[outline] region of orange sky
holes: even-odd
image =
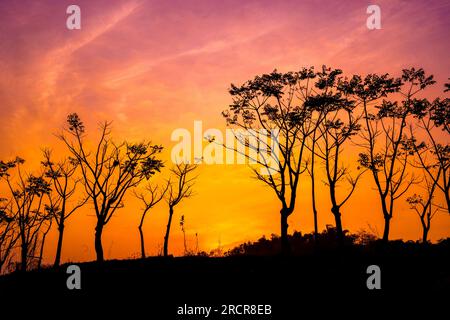
[[[149,139],[166,147],[166,158],[174,143],[170,141],[170,133],[177,128],[193,129],[193,120],[202,120],[204,129],[212,127],[225,130],[224,121],[220,114],[231,101],[227,91],[230,83],[240,83],[258,74],[271,71],[275,68],[281,71],[297,70],[304,66],[320,66],[324,64],[345,70],[345,74],[379,72],[387,72],[398,75],[402,68],[415,66],[435,75],[438,84],[427,90],[427,97],[441,95],[443,82],[450,76],[448,1],[376,1],[381,8],[382,29],[370,31],[366,27],[366,1],[98,1],[5,1],[0,1],[0,134],[2,138],[0,158],[5,160],[18,155],[28,160],[28,168],[35,169],[39,164],[42,146],[62,149],[53,134],[61,128],[68,113],[77,112],[84,119],[88,132],[95,133],[97,121],[114,120],[114,136],[118,139]],[[170,248],[174,254],[182,254],[182,234],[179,227],[179,217],[184,213],[189,244],[194,247],[194,234],[198,232],[200,249],[208,251],[220,243],[225,246],[279,232],[279,206],[271,191],[251,178],[251,171],[244,166],[201,166],[195,197],[184,202],[176,209]],[[139,253],[138,239],[139,205],[131,196],[127,204],[107,226],[104,233],[104,249],[106,258],[125,258]],[[93,236],[95,219],[91,208],[85,207],[67,222],[63,252],[63,261],[94,259]],[[343,226],[353,231],[371,226],[382,235],[382,218],[375,192],[370,188],[359,188],[343,209]],[[391,238],[417,239],[421,236],[419,220],[401,200],[392,223]],[[162,245],[167,209],[164,203],[149,213],[145,227],[147,252],[154,255]],[[296,212],[290,218],[290,230],[311,231],[313,226],[308,184],[302,185]],[[450,220],[446,214],[438,214],[433,222],[430,234],[432,241],[449,236]],[[65,26],[67,5],[75,3],[81,7],[82,30],[68,31]],[[321,229],[333,221],[327,194],[319,193],[319,221]],[[46,262],[53,261],[56,233],[51,233],[46,251]],[[361,184],[371,186],[370,176],[366,175]]]

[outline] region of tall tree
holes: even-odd
[[[18,239],[19,234],[16,227],[15,222],[17,213],[12,210],[12,205],[11,200],[4,198],[0,198],[0,276],[4,270],[4,266],[8,266],[13,256],[13,250]],[[4,165],[4,163],[0,161],[0,166]]]
[[[4,271],[4,266],[8,266],[11,261],[12,257],[12,253],[16,243],[19,237],[19,234],[15,223],[18,212],[13,210],[13,200],[11,199],[1,197],[0,200],[0,275]],[[15,167],[15,161],[7,161],[9,162],[0,161],[0,178],[2,178],[9,174],[8,171]]]
[[[111,140],[111,123],[105,121],[100,127],[100,138],[96,143],[96,147],[91,151],[87,150],[85,143],[85,126],[77,114],[73,113],[67,117],[68,128],[59,136],[74,157],[80,169],[85,192],[94,206],[97,221],[95,229],[95,249],[98,262],[104,262],[104,256],[102,242],[102,233],[105,226],[117,211],[124,206],[123,200],[128,191],[144,180],[148,179],[161,169],[163,163],[155,156],[161,152],[162,147],[148,142],[132,143],[124,142],[117,144]]]
[[[332,206],[331,211],[335,219],[338,240],[342,245],[344,235],[342,226],[341,213],[340,209],[348,200],[352,194],[360,177],[363,172],[361,172],[354,178],[350,175],[348,167],[342,163],[341,154],[344,149],[344,145],[350,142],[352,136],[356,135],[360,129],[359,121],[359,117],[354,115],[355,102],[344,93],[340,85],[342,70],[333,70],[323,67],[321,72],[317,72],[317,79],[315,85],[316,89],[313,94],[309,96],[305,104],[319,114],[315,120],[316,128],[312,136],[311,146],[307,148],[311,150],[312,161],[308,168],[312,181],[312,192],[313,208],[315,224],[315,238],[318,231],[316,222],[317,216],[315,198],[315,184],[314,159],[316,156],[322,160],[325,168],[326,178],[326,184],[328,187]],[[337,188],[345,179],[350,186],[350,191],[339,202]]]
[[[344,97],[338,90],[337,92],[328,92],[311,98],[309,102],[312,105],[317,105],[326,110],[324,121],[319,125],[320,137],[316,147],[315,153],[323,162],[325,168],[326,184],[328,188],[331,204],[331,211],[335,219],[338,242],[343,245],[344,235],[342,224],[341,211],[342,206],[349,200],[355,189],[358,182],[364,171],[360,171],[356,176],[352,176],[348,165],[343,162],[342,155],[344,148],[351,140],[353,136],[357,135],[360,129],[359,121],[359,117],[354,114],[355,103]],[[349,191],[342,195],[339,200],[340,192],[338,192],[339,187],[344,181],[350,186]]]
[[[51,213],[58,228],[58,239],[54,265],[55,267],[60,265],[64,231],[67,219],[78,209],[85,204],[89,197],[85,197],[76,204],[71,204],[70,200],[73,196],[75,194],[77,185],[81,179],[75,178],[75,174],[77,167],[77,161],[71,158],[67,158],[62,161],[55,163],[51,160],[52,156],[50,149],[46,149],[44,152],[44,159],[42,163],[45,170],[45,176],[51,180],[53,187],[53,191],[49,195],[49,199],[48,212]]]
[[[15,178],[11,176],[10,172],[1,170],[0,178],[5,180],[11,197],[10,205],[5,208],[9,211],[8,217],[14,217],[19,236],[20,250],[20,270],[26,271],[34,260],[34,255],[38,240],[39,233],[43,224],[48,218],[44,209],[44,196],[48,194],[51,190],[50,185],[42,175],[25,174],[21,168],[24,162],[22,158],[16,158],[15,160],[5,163],[7,170],[15,168],[17,175]]]
[[[244,156],[252,163],[258,164],[260,167],[252,167],[255,176],[272,189],[280,203],[281,247],[283,253],[289,253],[288,230],[288,218],[294,212],[297,196],[297,192],[301,174],[306,171],[305,160],[307,148],[307,138],[316,130],[316,125],[312,120],[313,110],[304,103],[314,89],[314,79],[316,75],[313,68],[305,68],[297,72],[280,73],[275,70],[269,74],[264,74],[246,82],[240,86],[232,84],[229,92],[234,100],[227,110],[222,113],[226,120],[228,125],[245,132],[242,134],[235,134],[236,138],[241,145],[257,153],[253,156],[251,152],[242,152],[239,147],[233,147],[234,151]]]
[[[40,242],[40,249],[38,259],[37,268],[40,269],[42,265],[43,258],[45,246],[47,235],[51,229],[53,223],[54,217],[54,213],[47,210],[45,211],[47,211],[46,220],[43,225],[43,227],[46,223],[46,228],[43,228],[42,235]],[[46,207],[46,209],[49,209],[51,207]]]
[[[413,183],[417,183],[417,179],[412,172],[407,172],[408,160],[411,155],[408,145],[408,140],[405,129],[411,116],[417,113],[422,107],[422,102],[413,97],[429,85],[434,83],[433,76],[426,76],[423,69],[403,69],[402,77],[397,79],[392,78],[387,74],[382,75],[370,74],[364,80],[356,76],[342,83],[343,90],[355,95],[363,105],[363,128],[361,136],[363,140],[361,146],[366,150],[359,154],[359,163],[371,171],[378,195],[380,199],[384,222],[383,241],[387,242],[389,238],[390,222],[394,215],[395,201],[402,197]],[[393,92],[399,92],[402,101],[384,99],[378,104],[373,103]]]
[[[322,71],[316,73],[317,79],[311,92],[306,91],[305,98],[305,104],[311,108],[312,115],[310,120],[313,124],[314,122],[312,135],[310,135],[310,143],[306,145],[311,152],[311,159],[306,161],[306,167],[311,179],[311,195],[314,224],[314,239],[317,244],[319,231],[318,224],[318,217],[316,195],[316,181],[315,160],[317,152],[316,147],[317,143],[323,138],[320,127],[325,120],[327,115],[332,109],[333,104],[337,103],[341,99],[339,95],[336,94],[334,88],[340,75],[342,74],[342,70],[338,69],[332,70],[323,65]]]
[[[167,204],[168,202],[169,212],[168,221],[164,238],[164,247],[163,252],[165,257],[169,256],[168,255],[168,248],[170,232],[172,220],[174,213],[174,209],[183,199],[191,197],[193,194],[193,187],[197,176],[190,177],[191,173],[197,168],[197,165],[185,163],[178,163],[175,167],[171,169],[172,177],[168,185],[168,189],[166,199]]]
[[[158,186],[154,186],[150,184],[147,185],[144,192],[139,193],[134,191],[136,197],[143,203],[143,208],[140,221],[138,228],[140,236],[141,254],[141,258],[146,258],[145,249],[145,245],[143,229],[144,220],[146,216],[150,209],[151,209],[161,201],[165,195],[169,187],[169,183],[167,183],[164,188],[159,188]]]
[[[314,240],[317,245],[319,232],[318,221],[317,201],[316,194],[316,171],[315,166],[316,160],[315,162],[316,152],[316,145],[320,138],[316,130],[314,130],[311,139],[311,148],[310,146],[311,154],[311,159],[306,161],[306,169],[311,179],[311,195],[312,207],[314,226]]]
[[[438,98],[431,102],[425,99],[421,99],[422,107],[422,112],[416,113],[417,125],[419,129],[419,133],[414,132],[414,127],[410,125],[410,144],[414,150],[416,156],[415,166],[425,171],[427,178],[431,179],[438,189],[443,193],[446,203],[444,207],[450,214],[450,145],[447,138],[450,133],[450,99],[447,98],[442,100]],[[419,143],[418,136],[422,136],[424,132],[425,140]],[[439,129],[443,131],[444,139],[439,139],[440,134]]]

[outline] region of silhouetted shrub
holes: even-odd
[[[301,232],[295,232],[291,235],[288,236],[289,243],[292,254],[297,255],[310,253],[318,249],[334,249],[338,247],[338,235],[335,228],[331,225],[327,225],[326,229],[317,235],[316,241],[313,233],[302,234]],[[278,235],[272,234],[270,240],[264,236],[254,242],[246,242],[226,252],[224,256],[250,255],[255,256],[265,256],[276,255],[280,253],[281,244],[281,240]],[[344,245],[347,246],[365,244],[376,240],[376,236],[370,234],[366,232],[360,232],[357,234],[351,234],[346,230],[344,230]]]

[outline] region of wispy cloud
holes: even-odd
[[[49,90],[46,90],[45,95],[41,98],[45,98],[54,93],[55,87],[55,83],[59,76],[64,70],[65,66],[68,62],[69,58],[77,51],[87,46],[103,35],[112,30],[120,23],[132,15],[142,4],[142,2],[131,2],[113,11],[106,20],[101,23],[98,23],[96,28],[93,28],[79,39],[71,41],[60,47],[50,52],[44,60],[46,65],[45,74],[41,76],[45,81],[45,87]]]
[[[107,77],[107,79],[103,84],[110,87],[114,87],[125,81],[139,76],[148,72],[154,67],[167,62],[185,57],[206,54],[210,54],[218,52],[246,43],[246,44],[250,42],[266,35],[274,31],[279,28],[270,27],[257,33],[247,37],[239,37],[229,40],[222,39],[211,41],[201,46],[193,48],[166,56],[152,61],[142,61],[136,63]]]

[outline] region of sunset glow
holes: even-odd
[[[68,153],[55,135],[60,132],[69,113],[76,112],[84,120],[89,142],[98,138],[98,122],[112,121],[114,140],[138,141],[145,139],[164,146],[165,169],[153,181],[163,181],[171,165],[170,152],[176,142],[171,140],[171,133],[179,127],[194,131],[194,121],[202,121],[203,129],[216,128],[225,134],[226,124],[221,114],[232,102],[228,90],[231,83],[240,84],[261,73],[296,71],[303,67],[326,65],[344,70],[345,75],[383,73],[399,76],[403,68],[416,67],[434,75],[437,83],[425,91],[426,98],[444,97],[443,87],[450,75],[449,26],[450,5],[448,1],[376,1],[382,9],[382,30],[368,30],[366,26],[368,1],[216,1],[198,0],[160,1],[76,0],[82,11],[82,26],[80,30],[67,30],[66,25],[66,8],[74,1],[0,1],[0,111],[1,161],[19,156],[26,160],[25,169],[38,172],[43,148],[50,147],[58,158]],[[256,180],[246,165],[200,165],[193,196],[177,206],[172,227],[170,250],[174,255],[183,255],[183,234],[178,223],[184,214],[187,245],[208,252],[219,247],[225,250],[246,241],[279,233],[279,203],[271,190]],[[141,209],[139,201],[130,193],[125,204],[105,228],[103,242],[106,259],[114,259],[140,256],[138,228]],[[344,228],[354,232],[364,229],[382,236],[383,219],[371,176],[366,173],[352,198],[342,208]],[[95,216],[91,205],[87,205],[67,220],[62,262],[95,260],[94,240]],[[421,222],[405,200],[399,200],[392,221],[390,239],[418,240],[421,236]],[[144,226],[147,255],[156,255],[161,251],[168,210],[163,200],[149,213]],[[300,183],[297,207],[289,219],[289,231],[313,232],[310,179],[305,175]],[[318,178],[318,213],[320,230],[334,223],[326,185]],[[450,220],[445,211],[435,216],[429,239],[434,242],[449,236]],[[44,263],[53,263],[58,231],[54,228],[49,234]],[[357,146],[347,146],[350,155],[347,160],[356,172]],[[442,132],[441,141],[449,143],[449,137]]]

